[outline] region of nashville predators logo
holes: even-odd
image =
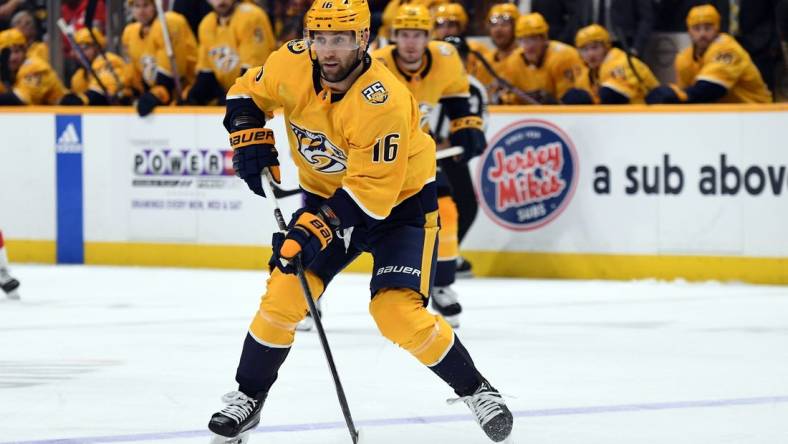
[[[217,71],[222,72],[230,72],[238,66],[240,59],[237,53],[231,48],[227,46],[219,46],[210,49],[209,56],[213,63],[213,64]]]
[[[297,54],[303,53],[307,49],[307,45],[305,41],[301,39],[297,39],[291,41],[287,43],[287,47],[292,53]]]
[[[317,171],[323,173],[330,174],[343,173],[347,168],[347,157],[345,153],[334,144],[323,134],[298,127],[291,122],[290,126],[297,140],[299,154]]]
[[[364,89],[362,93],[366,100],[375,105],[382,104],[386,102],[388,98],[388,93],[384,86],[378,81]]]

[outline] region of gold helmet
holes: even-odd
[[[611,40],[608,31],[603,27],[597,24],[593,24],[583,28],[578,31],[575,38],[575,46],[579,49],[593,42],[599,42],[610,48],[611,44]]]
[[[687,28],[701,24],[712,24],[718,31],[720,27],[721,18],[719,13],[715,7],[709,4],[693,7],[689,12],[686,19]]]
[[[538,13],[532,13],[519,17],[516,24],[515,36],[518,38],[541,35],[548,35],[549,27],[543,16]]]
[[[15,28],[11,28],[4,31],[0,31],[0,49],[9,48],[13,46],[27,46],[27,41],[26,37],[22,33],[22,32]]]
[[[351,31],[355,33],[357,45],[361,46],[365,33],[370,27],[371,16],[367,0],[315,0],[306,13],[304,31],[308,40],[311,32],[320,31]]]
[[[75,42],[79,45],[89,45],[94,43],[87,28],[81,28],[74,34],[74,38]],[[99,29],[93,27],[93,35],[95,36],[96,40],[101,47],[104,48],[106,44],[106,40],[105,37]]]
[[[414,29],[427,31],[428,33],[432,31],[433,23],[432,16],[425,6],[417,4],[405,4],[399,8],[392,24],[393,31],[404,29]]]
[[[496,4],[492,6],[488,13],[488,22],[494,22],[498,20],[507,20],[516,21],[520,16],[520,12],[516,5],[509,3],[502,3],[500,4]]]
[[[436,23],[440,24],[446,22],[458,22],[460,29],[464,31],[468,22],[468,16],[462,4],[458,3],[449,3],[447,4],[438,6],[435,10],[433,14]]]

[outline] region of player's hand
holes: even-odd
[[[154,109],[158,106],[162,105],[162,102],[155,95],[150,92],[145,92],[138,99],[136,108],[138,113],[140,117],[144,117],[152,113]]]
[[[319,211],[303,208],[294,213],[288,228],[288,232],[285,236],[277,232],[272,240],[273,254],[270,264],[278,268],[285,273],[296,273],[291,261],[300,254],[304,268],[312,263],[319,252],[326,248],[333,239],[334,235],[333,231],[323,218]]]
[[[277,149],[275,150],[273,132],[268,128],[255,128],[253,129],[240,130],[230,134],[230,143],[234,150],[233,157],[233,167],[236,175],[245,181],[250,189],[256,194],[265,197],[261,176],[263,169],[268,168],[274,180],[280,184],[280,172]]]
[[[673,87],[666,85],[661,85],[650,91],[645,98],[646,104],[677,104],[682,102],[677,92]]]
[[[468,126],[454,130],[449,136],[450,144],[456,146],[462,146],[464,150],[461,160],[465,162],[483,153],[486,146],[486,140],[485,135],[481,128],[481,119],[477,117],[478,121],[478,126]]]

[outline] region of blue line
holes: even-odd
[[[648,411],[728,407],[737,406],[783,404],[788,402],[788,396],[774,396],[770,397],[761,397],[650,403],[594,406],[525,410],[513,412],[513,416],[520,418],[531,417],[546,417]],[[187,431],[107,436],[21,441],[0,442],[0,444],[76,444],[155,441],[159,440],[208,437],[212,435],[207,429]],[[458,422],[473,422],[472,416],[466,414],[462,415],[450,415],[362,420],[355,422],[359,428],[404,425],[416,425]],[[345,429],[345,422],[323,422],[318,423],[260,426],[253,431],[257,434],[270,433],[303,432],[322,430]]]

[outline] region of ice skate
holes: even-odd
[[[19,300],[20,298],[19,294],[17,290],[21,283],[16,279],[10,276],[5,269],[0,269],[0,287],[5,293],[8,298],[14,300]]]
[[[208,426],[215,435],[211,440],[211,444],[242,444],[247,442],[250,431],[259,424],[261,410],[268,393],[262,393],[252,398],[239,391],[234,391],[223,395],[222,400],[227,406],[212,416]]]
[[[505,440],[510,436],[513,426],[513,417],[510,411],[503,401],[502,395],[485,380],[480,387],[471,395],[448,400],[449,405],[461,401],[465,403],[474,415],[477,421],[489,438],[495,442],[501,442]]]
[[[450,325],[454,328],[459,327],[459,316],[462,311],[462,307],[458,301],[458,295],[448,286],[446,287],[434,287],[431,296],[431,305],[434,310],[443,316]]]
[[[458,257],[457,260],[456,274],[456,278],[460,279],[473,278],[474,276],[472,269],[473,268],[471,263],[463,257]]]

